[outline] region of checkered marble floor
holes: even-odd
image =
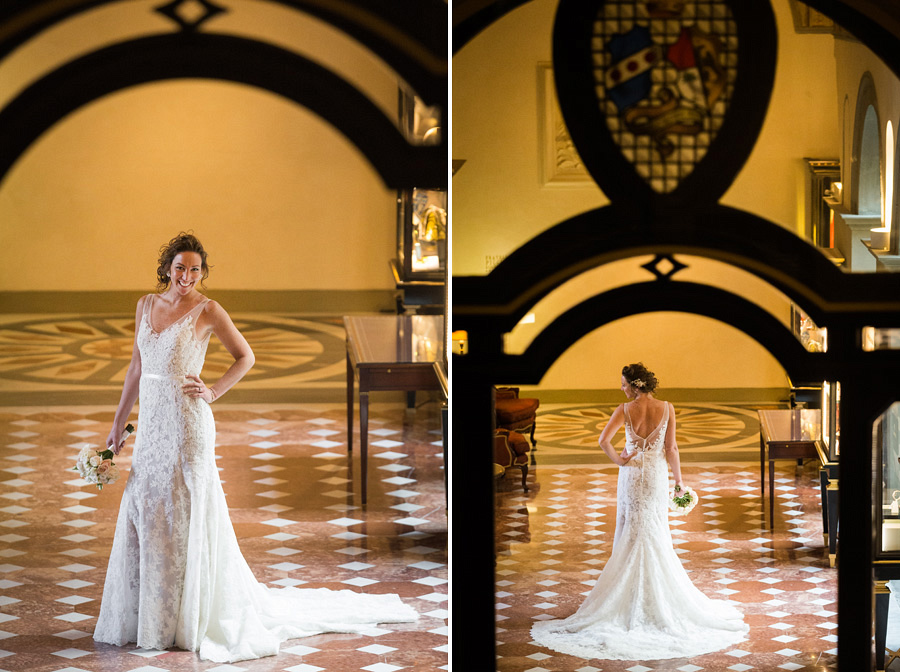
[[[743,612],[750,627],[749,638],[730,649],[689,659],[650,661],[587,660],[554,652],[533,643],[529,629],[536,620],[569,617],[589,592],[610,554],[615,525],[617,468],[609,463],[541,465],[541,442],[537,443],[537,465],[531,468],[528,493],[523,493],[516,469],[498,484],[497,517],[497,614],[498,670],[505,672],[722,672],[836,670],[836,570],[830,568],[823,539],[818,484],[818,465],[811,460],[798,470],[793,460],[776,464],[776,516],[774,532],[766,527],[761,506],[758,463],[741,461],[682,465],[685,481],[700,493],[700,504],[687,517],[670,516],[674,546],[695,585],[713,598],[733,600]]]
[[[243,553],[259,580],[273,586],[323,587],[398,594],[421,614],[417,623],[380,625],[364,635],[326,634],[287,642],[278,656],[226,665],[199,661],[194,652],[150,651],[96,644],[91,637],[98,612],[123,482],[108,486],[101,492],[70,471],[77,453],[86,443],[98,445],[105,439],[115,407],[0,407],[0,672],[26,670],[73,672],[214,670],[218,672],[286,670],[290,672],[432,670],[447,669],[447,532],[440,416],[437,403],[427,401],[410,411],[401,403],[372,403],[370,424],[369,501],[365,510],[359,504],[359,457],[346,454],[346,409],[344,404],[213,404],[217,430],[217,455],[232,519]],[[117,461],[126,473],[130,463],[130,444]]]

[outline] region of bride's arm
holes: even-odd
[[[117,455],[121,449],[120,440],[128,418],[138,397],[142,365],[140,353],[137,342],[143,312],[143,308],[146,297],[141,297],[137,304],[135,320],[135,334],[132,358],[126,374],[121,397],[114,419],[112,428],[106,442],[107,447],[112,447],[113,452]]]
[[[676,423],[674,406],[669,402],[669,421],[666,434],[665,443],[666,458],[672,470],[676,485],[683,486],[679,453],[676,441]]]
[[[202,387],[202,391],[194,396],[199,396],[210,403],[223,395],[230,389],[251,369],[255,362],[255,358],[251,348],[244,337],[236,327],[227,312],[216,301],[210,301],[208,307],[204,311],[205,321],[208,321],[211,330],[235,360],[231,366],[219,380],[209,387]],[[199,376],[188,376],[199,382]]]
[[[603,430],[599,438],[599,445],[610,459],[620,467],[629,461],[630,457],[624,458],[617,453],[612,443],[612,439],[624,423],[624,413],[623,406],[619,405],[615,410]]]

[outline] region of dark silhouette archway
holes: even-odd
[[[203,78],[229,81],[266,89],[306,107],[333,125],[361,150],[389,188],[398,188],[427,185],[438,188],[446,185],[446,146],[414,146],[409,144],[395,125],[367,97],[329,70],[299,55],[262,42],[224,35],[179,33],[144,38],[113,45],[86,55],[62,66],[32,84],[0,111],[0,182],[23,152],[51,126],[82,106],[113,92],[150,82],[181,78]]]

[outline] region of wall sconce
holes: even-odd
[[[466,331],[462,330],[452,332],[452,350],[453,354],[464,355],[468,353],[468,336]]]

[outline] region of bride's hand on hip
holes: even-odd
[[[619,457],[618,466],[624,466],[634,457],[635,453],[627,453],[624,449]]]
[[[198,375],[189,375],[185,376],[186,380],[182,387],[183,392],[188,396],[202,399],[208,403],[212,403],[213,399],[213,394],[210,389],[206,386]]]

